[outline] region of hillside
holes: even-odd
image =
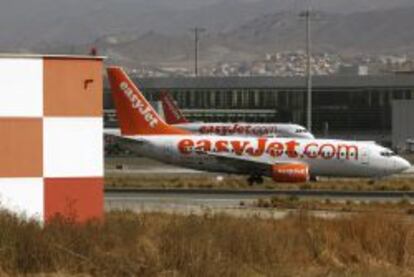
[[[414,6],[409,8],[380,11],[375,11],[345,14],[322,12],[317,12],[317,18],[313,23],[312,30],[314,51],[339,53],[345,55],[386,53],[391,54],[405,53],[414,54],[414,33],[409,32],[414,14]],[[234,28],[217,32],[208,32],[203,34],[200,46],[201,60],[205,62],[213,63],[221,61],[247,61],[263,57],[264,53],[297,49],[305,49],[305,21],[299,17],[299,13],[289,12],[278,12],[257,17]],[[193,39],[189,31],[182,35],[171,34],[167,35],[155,32],[149,32],[143,35],[133,33],[107,36],[100,39],[98,43],[99,47],[118,62],[134,61],[132,63],[157,64],[173,63],[178,64],[189,64],[193,58]]]
[[[384,11],[376,11],[356,13],[344,15],[331,13],[317,12],[316,18],[312,25],[312,37],[316,51],[361,52],[373,53],[378,52],[414,52],[414,33],[407,31],[411,29],[414,12],[414,7]],[[249,22],[229,32],[222,34],[221,38],[235,45],[258,45],[261,51],[270,51],[271,49],[286,50],[293,48],[304,48],[305,32],[305,23],[297,14],[281,12],[267,15]]]

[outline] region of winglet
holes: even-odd
[[[108,67],[107,71],[113,97],[115,104],[118,119],[122,135],[168,135],[189,134],[189,132],[169,125],[161,118],[131,80],[122,68],[118,67]]]
[[[164,91],[160,93],[160,100],[162,103],[166,121],[169,124],[174,124],[187,123],[189,122],[182,113],[174,101],[172,97],[168,92]]]

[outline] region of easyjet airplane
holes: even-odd
[[[293,137],[314,139],[313,135],[303,127],[297,124],[283,123],[223,123],[189,122],[185,117],[174,101],[170,94],[164,91],[160,95],[166,122],[178,128],[187,130],[193,133],[202,134],[209,134],[239,136],[248,136],[261,137],[265,136],[286,137]]]
[[[398,156],[388,149],[373,143],[337,140],[302,139],[298,138],[276,138],[235,136],[197,135],[190,132],[167,124],[160,117],[121,68],[115,67],[109,67],[108,73],[121,130],[120,136],[130,149],[141,155],[167,163],[195,169],[216,172],[240,174],[246,175],[250,184],[263,182],[262,176],[267,176],[278,182],[305,182],[315,176],[356,177],[381,177],[402,172],[410,167],[410,163]]]

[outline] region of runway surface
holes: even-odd
[[[375,200],[398,200],[404,197],[414,198],[414,191],[346,191],[324,190],[283,190],[261,189],[238,189],[234,190],[226,189],[177,189],[157,188],[153,189],[143,188],[107,188],[105,191],[105,199],[112,200],[120,199],[124,200],[157,199],[178,199],[199,200],[204,201],[225,199],[230,200],[236,200],[257,199],[261,197],[286,196],[296,196],[300,198],[320,198],[341,199],[345,200],[352,199],[364,201]]]
[[[163,212],[193,214],[201,214],[206,212],[221,213],[221,212],[228,213],[238,216],[250,216],[258,215],[264,217],[280,218],[287,215],[290,211],[270,210],[256,208],[251,204],[260,198],[270,198],[274,196],[294,196],[303,199],[317,199],[324,200],[329,199],[333,201],[344,201],[348,200],[369,202],[373,201],[380,202],[396,202],[405,199],[410,201],[414,201],[414,192],[396,192],[378,191],[366,192],[344,191],[302,190],[230,190],[204,189],[116,189],[114,188],[105,190],[105,204],[107,210],[130,210],[138,212]],[[313,212],[319,216],[337,216],[338,212],[323,211]]]

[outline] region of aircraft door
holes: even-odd
[[[365,146],[362,150],[361,157],[361,163],[364,165],[369,165],[369,149],[366,147]]]

